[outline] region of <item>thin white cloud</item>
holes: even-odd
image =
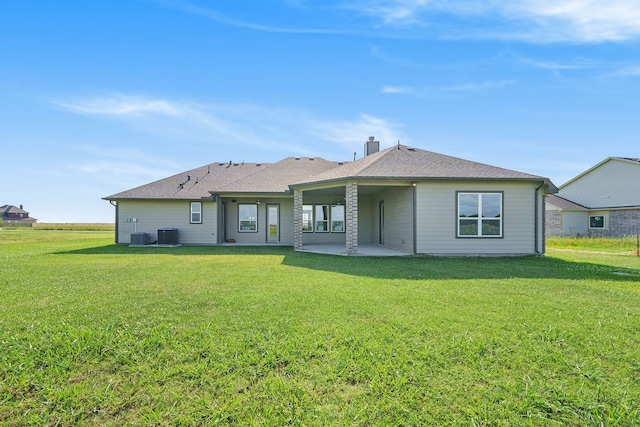
[[[300,13],[300,23],[312,16],[318,27],[301,25],[296,27],[271,23],[258,23],[236,18],[212,8],[200,6],[193,1],[181,0],[154,0],[164,5],[189,14],[201,16],[222,24],[261,32],[299,34],[341,34],[345,35],[388,38],[404,37],[434,39],[486,39],[519,40],[542,43],[561,42],[602,42],[632,40],[640,37],[640,2],[636,0],[521,0],[515,1],[491,0],[335,0],[316,5],[300,3],[294,0],[284,1],[289,7],[288,12]],[[352,20],[342,20],[345,11],[351,14]],[[324,29],[322,19],[327,21]]]
[[[386,94],[392,94],[409,95],[416,94],[416,92],[415,88],[406,86],[395,86],[387,85],[382,87],[381,92],[381,93]]]
[[[503,81],[495,81],[473,82],[447,86],[436,87],[424,86],[420,87],[406,86],[400,86],[386,85],[381,88],[381,93],[393,95],[401,95],[421,98],[441,93],[464,92],[481,92],[500,88],[514,84],[514,82],[510,80]]]
[[[456,92],[465,92],[469,91],[473,92],[484,91],[489,89],[500,88],[513,84],[513,81],[486,81],[478,83],[468,83],[450,86],[441,88],[443,91]]]
[[[361,11],[367,14],[377,16],[382,19],[382,23],[386,25],[403,26],[419,24],[421,21],[420,16],[422,11],[429,8],[430,2],[427,0],[396,0],[392,1],[366,1],[357,5],[361,7]]]
[[[609,76],[618,77],[633,77],[640,76],[640,65],[632,65],[630,66],[625,66],[618,69],[610,73]]]
[[[361,114],[360,116],[352,120],[338,121],[318,121],[313,124],[317,137],[325,139],[339,144],[346,147],[360,147],[366,140],[367,136],[373,136],[380,141],[383,146],[390,146],[399,139],[403,139],[403,135],[401,131],[401,125],[385,119],[365,114]]]
[[[359,146],[371,135],[375,135],[382,141],[394,141],[401,137],[399,130],[401,125],[367,114],[361,114],[349,120],[320,117],[304,110],[249,104],[205,104],[122,94],[83,99],[53,101],[53,105],[73,113],[101,117],[119,121],[139,131],[180,140],[207,143],[214,141],[220,145],[265,148],[284,153],[317,154],[320,144],[332,143],[337,151]]]
[[[77,113],[89,115],[123,116],[134,115],[161,115],[175,117],[183,116],[187,112],[178,105],[174,105],[163,100],[159,100],[147,99],[142,97],[129,95],[116,94],[108,97],[100,97],[67,101],[54,101],[54,104],[63,109]]]
[[[530,58],[519,58],[519,62],[524,65],[540,69],[554,71],[584,70],[587,69],[602,68],[603,65],[593,61],[585,60],[563,61],[558,61],[542,60]]]
[[[432,28],[437,29],[437,36],[444,38],[466,38],[517,39],[538,42],[590,42],[619,41],[640,38],[640,3],[636,0],[523,0],[516,1],[490,0],[479,1],[472,0],[366,0],[352,2],[349,6],[363,14],[377,18],[381,25],[403,28],[412,27],[424,28],[427,33]]]
[[[342,30],[327,28],[319,28],[289,27],[255,23],[236,19],[211,8],[202,7],[186,1],[172,0],[158,0],[158,2],[190,14],[202,16],[217,22],[227,25],[263,32],[272,33],[301,34],[339,34],[345,32]],[[297,7],[301,6],[293,4]]]

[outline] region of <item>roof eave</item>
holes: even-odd
[[[395,181],[399,182],[414,181],[420,182],[423,181],[496,181],[511,182],[515,181],[526,182],[536,182],[541,183],[546,186],[546,192],[550,194],[556,193],[560,190],[547,178],[541,177],[454,177],[401,177],[397,176],[393,177],[365,177],[352,176],[348,177],[344,177],[327,180],[292,184],[288,186],[293,190],[297,188],[312,187],[320,185],[328,185],[341,183],[345,183],[351,181]]]

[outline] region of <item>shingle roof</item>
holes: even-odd
[[[130,199],[196,199],[209,197],[211,188],[228,184],[258,171],[269,165],[265,163],[244,163],[220,162],[207,165],[128,190],[103,198],[107,200]]]
[[[587,208],[579,204],[570,201],[561,197],[554,195],[550,194],[546,196],[546,203],[554,205],[563,210],[588,210]]]
[[[293,186],[354,178],[365,179],[436,179],[441,178],[502,179],[542,180],[546,178],[497,167],[401,145],[398,145],[368,156],[353,162],[307,179],[293,183]]]
[[[262,193],[276,193],[289,192],[289,184],[299,181],[309,179],[318,174],[334,169],[341,164],[337,162],[328,161],[322,158],[296,157],[289,157],[277,162],[266,166],[252,174],[231,182],[214,186],[209,190],[213,193],[232,193],[239,192]]]
[[[11,205],[2,205],[4,206],[0,206],[0,213],[1,211],[3,215],[11,214],[9,213],[16,214],[28,214],[30,213],[18,207]]]
[[[401,145],[398,145],[362,158],[353,162],[332,162],[322,158],[296,157],[289,157],[275,163],[213,163],[119,193],[103,198],[107,200],[132,199],[197,199],[209,197],[213,193],[286,193],[293,187],[355,178],[364,180],[369,179],[488,179],[532,180],[546,181],[554,193],[555,187],[546,178],[470,161]]]

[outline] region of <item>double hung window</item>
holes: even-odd
[[[345,205],[331,205],[331,232],[345,232]]]
[[[202,222],[202,202],[191,202],[190,205],[190,223],[195,224],[201,224]]]
[[[257,232],[258,230],[257,224],[258,208],[258,204],[238,204],[238,232]]]
[[[303,232],[334,233],[344,233],[346,228],[345,211],[345,206],[339,204],[335,205],[303,205],[302,212],[302,224]]]
[[[315,232],[329,232],[329,205],[315,205]]]
[[[303,205],[302,218],[302,224],[303,232],[312,232],[313,230],[313,206],[311,205]]]

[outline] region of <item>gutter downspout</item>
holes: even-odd
[[[417,182],[412,183],[413,193],[413,255],[417,255]]]
[[[535,253],[540,255],[545,252],[540,252],[538,224],[540,215],[539,212],[539,191],[545,184],[543,181],[535,190],[535,198],[534,202],[535,208],[535,226],[534,224]],[[543,226],[542,233],[544,238],[544,213],[543,216]],[[544,249],[544,242],[543,247]]]
[[[109,200],[110,204],[115,207],[115,233],[114,240],[115,244],[118,244],[119,226],[119,212],[118,205],[117,201]]]

